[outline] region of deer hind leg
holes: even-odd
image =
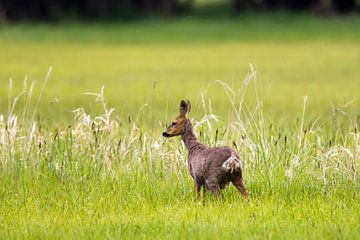
[[[207,188],[212,192],[214,196],[218,199],[222,196],[219,184],[213,183],[209,183],[205,185],[207,186]]]
[[[231,181],[243,196],[244,197],[247,199],[248,199],[248,192],[244,184],[242,177],[234,177]]]

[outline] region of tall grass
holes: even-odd
[[[162,126],[152,132],[145,132],[139,123],[131,119],[122,119],[118,116],[114,116],[114,109],[108,108],[103,89],[100,93],[87,93],[87,95],[94,95],[103,109],[103,115],[93,116],[82,108],[73,110],[73,123],[61,129],[52,130],[43,129],[35,119],[37,108],[45,85],[49,77],[49,71],[31,116],[28,116],[30,99],[32,94],[33,84],[27,89],[25,80],[23,93],[12,99],[12,84],[10,80],[9,99],[9,108],[8,115],[0,115],[1,151],[2,172],[8,172],[14,169],[27,169],[31,171],[49,171],[60,176],[76,174],[83,168],[97,168],[110,175],[115,167],[129,172],[145,168],[149,170],[149,174],[177,174],[184,171],[186,156],[184,145],[175,140],[165,141],[160,134]],[[229,102],[230,107],[228,122],[224,124],[220,123],[217,116],[212,112],[211,103],[202,93],[202,104],[206,115],[199,121],[194,120],[195,130],[200,133],[201,141],[211,145],[232,145],[241,155],[248,181],[257,183],[256,177],[261,177],[266,184],[262,188],[269,190],[282,187],[275,184],[280,179],[287,184],[297,184],[309,181],[314,185],[326,189],[331,184],[338,184],[345,180],[353,183],[357,182],[357,176],[360,146],[357,120],[350,120],[347,132],[337,132],[336,136],[325,136],[319,122],[314,122],[305,127],[307,96],[304,97],[304,104],[297,130],[287,133],[281,132],[281,126],[267,125],[263,112],[261,93],[257,92],[256,102],[252,105],[243,101],[249,84],[257,84],[256,72],[251,65],[251,72],[246,77],[240,89],[233,89],[221,81],[215,82],[223,88]],[[14,107],[22,97],[25,107],[21,114],[14,113]]]
[[[120,210],[119,221],[125,229],[116,228],[112,236],[134,236],[137,227],[147,229],[142,237],[169,237],[169,231],[158,229],[155,223],[159,220],[163,225],[164,211],[173,214],[175,219],[166,225],[183,231],[178,233],[180,237],[192,237],[191,233],[204,231],[214,237],[212,229],[206,229],[206,218],[212,221],[219,218],[230,224],[232,218],[238,219],[234,214],[225,219],[221,215],[221,209],[229,209],[229,214],[234,203],[240,206],[245,204],[234,190],[226,191],[224,202],[209,201],[206,211],[200,209],[199,221],[194,222],[198,229],[192,229],[192,221],[174,209],[188,211],[191,216],[198,211],[188,207],[196,204],[186,164],[186,149],[180,139],[165,139],[161,137],[162,125],[152,131],[145,131],[139,119],[123,118],[116,115],[114,109],[108,107],[103,89],[98,93],[90,93],[103,108],[102,114],[94,116],[81,108],[73,110],[73,120],[71,125],[56,129],[44,128],[36,117],[40,95],[35,106],[30,106],[34,83],[28,88],[25,79],[23,92],[13,99],[12,92],[12,82],[10,82],[8,114],[0,116],[1,186],[2,212],[9,212],[1,216],[4,225],[0,230],[1,235],[8,237],[45,237],[51,232],[56,238],[61,231],[67,232],[66,228],[53,229],[54,224],[67,224],[86,227],[86,219],[91,215],[90,222],[99,224],[98,219],[106,224],[117,219],[113,214]],[[306,106],[308,99],[304,97],[303,110],[295,128],[290,131],[274,124],[269,124],[264,116],[261,93],[255,70],[252,66],[239,89],[234,89],[222,81],[215,82],[227,97],[230,108],[228,122],[222,123],[212,110],[211,101],[202,93],[202,106],[205,114],[201,120],[193,119],[194,127],[201,141],[212,146],[229,145],[239,151],[244,169],[244,176],[254,205],[246,205],[249,211],[257,212],[256,204],[268,208],[273,204],[271,198],[286,202],[279,205],[291,212],[291,205],[299,201],[311,208],[319,199],[344,200],[351,206],[351,198],[358,199],[359,181],[357,175],[359,170],[360,146],[359,119],[350,119],[344,130],[334,128],[336,124],[318,121],[309,122],[306,118]],[[22,210],[26,212],[36,208],[50,218],[58,216],[61,220],[42,220],[50,222],[43,232],[25,220],[18,219]],[[244,101],[247,90],[252,84],[256,92],[256,102],[248,103]],[[306,237],[315,236],[303,226],[298,233]],[[23,100],[23,112],[14,111],[16,103]],[[38,215],[29,213],[33,221],[42,222]],[[271,232],[277,236],[282,236],[271,223]],[[336,218],[334,224],[347,224]],[[264,214],[263,219],[271,216],[271,212]],[[177,226],[176,219],[185,225]],[[133,216],[144,215],[144,220]],[[220,225],[220,229],[226,229],[227,225]],[[43,84],[44,87],[49,77],[49,73]],[[58,209],[57,216],[52,209]],[[335,236],[352,236],[339,234]]]

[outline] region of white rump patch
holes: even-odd
[[[232,173],[235,171],[239,171],[241,168],[241,164],[240,160],[236,157],[234,153],[232,152],[230,157],[222,164],[222,168],[226,171]]]

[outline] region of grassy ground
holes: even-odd
[[[0,149],[1,153],[0,198],[0,238],[5,239],[153,238],[208,239],[252,238],[299,239],[319,238],[336,239],[358,239],[360,234],[359,182],[358,178],[360,149],[359,119],[360,67],[360,21],[357,17],[339,18],[322,18],[278,14],[214,20],[210,19],[183,19],[167,22],[156,20],[124,24],[66,24],[54,25],[34,24],[0,26]],[[224,200],[217,201],[207,194],[205,207],[195,200],[192,182],[186,166],[186,150],[179,139],[166,140],[159,136],[164,127],[178,112],[179,99],[189,98],[193,105],[191,116],[202,141],[213,146],[226,144],[234,147],[242,158],[246,183],[251,195],[250,202],[244,201],[232,186],[224,192]],[[104,85],[107,102],[98,94],[98,102],[83,92],[99,92]],[[49,66],[54,67],[42,95],[42,84]],[[26,92],[18,100],[13,112],[11,103],[24,88]],[[249,62],[255,66],[256,74],[249,68]],[[30,85],[32,81],[37,81],[32,93]],[[9,95],[9,77],[13,80]],[[41,94],[42,98],[37,108],[37,99]],[[81,106],[85,110],[70,111]],[[115,112],[108,112],[111,107],[117,108]],[[23,81],[27,73],[26,89]]]

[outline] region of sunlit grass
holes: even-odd
[[[356,238],[360,231],[358,223],[358,199],[359,181],[357,175],[359,168],[360,136],[357,130],[359,123],[358,119],[349,119],[346,131],[340,131],[335,123],[324,125],[323,121],[305,124],[307,97],[303,98],[303,111],[299,114],[300,122],[289,132],[284,132],[279,125],[269,125],[263,114],[263,102],[258,94],[254,105],[243,101],[248,86],[256,83],[256,73],[253,69],[237,90],[222,82],[217,82],[231,107],[228,123],[221,124],[213,113],[210,102],[202,93],[202,110],[207,114],[199,121],[194,121],[194,126],[202,141],[212,146],[225,144],[233,146],[241,156],[246,183],[251,195],[250,202],[244,201],[233,187],[225,191],[223,200],[217,201],[207,195],[205,206],[196,201],[186,165],[186,153],[184,145],[173,139],[169,141],[161,137],[157,130],[146,131],[139,120],[125,119],[113,114],[113,109],[109,109],[103,92],[86,94],[95,96],[103,111],[101,115],[93,116],[81,108],[74,110],[72,125],[54,131],[43,129],[35,118],[21,118],[16,114],[0,116],[1,181],[2,211],[0,234],[5,238],[86,238],[90,236],[97,238],[107,237],[112,238],[197,238],[281,238],[285,237],[304,238]],[[13,104],[24,99],[26,104],[30,92],[25,91]],[[33,116],[37,106],[25,110]],[[335,128],[331,132],[327,127]]]
[[[204,20],[183,20],[170,23],[159,22],[113,25],[62,25],[58,26],[38,25],[6,26],[0,29],[1,54],[0,59],[0,149],[1,153],[0,192],[0,239],[77,239],[82,238],[177,239],[323,239],[358,239],[360,234],[359,181],[358,177],[360,152],[359,117],[359,68],[360,56],[358,19],[319,19],[281,15],[221,20],[210,25]],[[191,118],[201,141],[212,146],[225,144],[234,147],[241,156],[246,184],[250,192],[250,202],[244,201],[234,187],[224,190],[224,200],[216,201],[208,193],[205,206],[196,201],[192,181],[186,165],[186,150],[180,139],[165,139],[160,135],[163,129],[178,113],[179,100],[186,98],[192,101]],[[49,66],[53,66],[51,74],[46,77]],[[37,81],[32,89],[32,81]]]
[[[268,117],[280,120],[295,116],[301,109],[303,95],[309,95],[308,114],[318,117],[323,114],[328,115],[331,111],[331,105],[340,106],[359,97],[359,81],[360,71],[358,66],[360,53],[359,41],[360,37],[358,18],[345,18],[323,19],[306,16],[278,15],[272,16],[246,16],[237,18],[216,20],[187,19],[170,22],[153,21],[124,24],[64,25],[35,25],[3,26],[0,30],[0,44],[1,48],[0,63],[0,108],[6,110],[6,91],[9,77],[13,78],[15,90],[21,91],[24,76],[28,75],[28,81],[41,81],[49,67],[53,66],[52,78],[47,85],[44,99],[40,106],[45,115],[55,117],[62,122],[71,120],[70,110],[79,106],[92,107],[90,100],[82,95],[83,92],[96,91],[104,86],[110,105],[116,108],[123,115],[135,115],[140,107],[145,103],[151,104],[152,108],[146,110],[147,124],[158,123],[159,116],[164,117],[166,110],[163,105],[175,105],[181,98],[188,97],[197,106],[200,102],[199,90],[204,91],[212,98],[214,110],[220,115],[226,117],[227,103],[217,87],[212,85],[214,81],[221,80],[235,87],[240,85],[249,63],[253,63],[259,73],[258,79],[263,85],[264,110]],[[359,102],[355,101],[350,107],[358,108]],[[250,90],[247,97],[253,96]],[[39,85],[34,91],[38,91]]]

